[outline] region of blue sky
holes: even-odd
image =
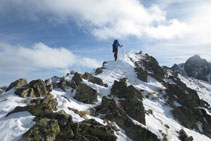
[[[181,63],[191,56],[197,54],[201,55],[201,57],[211,61],[211,39],[210,41],[211,33],[211,9],[211,0],[205,0],[201,2],[197,0],[164,0],[162,2],[158,0],[105,0],[98,1],[94,0],[34,0],[0,0],[0,85],[7,85],[11,82],[19,78],[24,77],[29,80],[41,78],[44,79],[56,75],[63,75],[70,70],[74,70],[82,72],[90,71],[99,66],[103,61],[113,59],[111,45],[114,39],[118,38],[124,46],[124,53],[133,50],[142,51],[155,57],[161,65],[171,66],[175,63]]]

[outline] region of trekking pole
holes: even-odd
[[[124,51],[122,47],[121,46],[122,50],[123,57],[124,59]]]

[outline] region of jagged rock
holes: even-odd
[[[27,80],[23,78],[22,78],[20,79],[19,79],[15,81],[10,84],[6,91],[7,91],[13,88],[15,89],[20,88],[25,85],[27,84]]]
[[[60,88],[64,91],[66,92],[67,90],[67,85],[65,77],[61,77],[59,84],[59,88]]]
[[[141,123],[145,124],[145,112],[142,101],[142,94],[131,85],[129,86],[127,86],[126,81],[127,80],[121,79],[119,82],[115,81],[111,89],[111,95],[113,95],[119,98],[120,99],[119,101],[122,107],[127,113],[129,115],[133,118],[140,122]]]
[[[85,84],[82,83],[77,87],[75,97],[73,97],[79,101],[89,104],[93,104],[97,102],[97,98],[98,94],[96,90],[95,90],[89,86]]]
[[[104,61],[102,67],[96,69],[95,72],[96,75],[100,74],[104,71],[102,70],[105,69],[105,64],[108,62]]]
[[[99,85],[104,86],[103,82],[100,78],[96,77],[95,77],[91,74],[87,72],[85,73],[84,73],[82,77],[87,80],[91,82]]]
[[[15,92],[15,94],[16,94],[22,97],[37,97],[46,96],[50,93],[47,90],[45,82],[43,82],[43,81],[39,79],[40,80],[34,80],[32,81],[28,84],[22,87],[17,89]]]
[[[87,138],[86,134],[89,133],[89,137],[88,138],[93,137],[91,138],[95,137],[95,139],[103,141],[116,141],[117,137],[115,136],[113,131],[112,130],[109,126],[104,126],[97,122],[93,119],[89,119],[91,120],[86,120],[82,121],[79,125],[80,131],[80,135],[81,135]]]
[[[76,72],[73,77],[71,81],[74,81],[76,85],[79,85],[83,80],[82,79],[82,75],[81,74]]]
[[[37,116],[44,113],[51,113],[56,110],[57,110],[57,107],[58,103],[56,99],[52,97],[54,96],[51,95],[49,95],[43,99],[37,98],[39,99],[34,99],[31,101],[32,105],[24,106],[26,107],[21,107],[17,106],[13,111],[9,112],[6,116],[10,116],[9,115],[17,112],[28,111],[32,114],[32,115]]]
[[[44,119],[39,120],[35,126],[33,127],[28,131],[21,137],[20,141],[27,141],[25,140],[31,141],[29,140],[38,141],[51,141],[55,140],[57,135],[59,134],[60,130],[59,123],[58,125],[58,120],[50,119],[46,118],[42,118]]]
[[[136,67],[134,69],[137,75],[138,76],[136,77],[142,81],[147,82],[147,79],[148,73],[145,71],[140,67],[139,68],[137,64]],[[136,63],[135,62],[135,64],[136,64]]]
[[[103,72],[103,68],[97,68],[95,71],[96,76],[97,75],[102,73]]]
[[[78,88],[77,87],[76,82],[74,81],[67,81],[67,86],[69,86],[74,89]]]
[[[157,136],[153,134],[153,133],[142,127],[138,125],[135,125],[133,122],[121,108],[119,108],[114,100],[115,99],[109,99],[104,96],[102,100],[102,103],[100,107],[97,107],[96,112],[102,114],[101,117],[101,118],[116,122],[118,126],[125,130],[126,135],[130,138],[135,141],[139,141],[140,139],[144,141],[150,141],[148,140],[158,141],[158,140]]]
[[[149,71],[153,73],[154,75],[152,76],[155,76],[159,78],[163,78],[162,79],[164,78],[164,71],[155,58],[151,56],[147,55],[145,56],[147,56],[146,59],[144,59],[143,65],[147,71]]]
[[[150,75],[157,79],[158,81],[162,81],[162,80],[164,77],[165,72],[164,72],[163,68],[159,66],[159,64],[155,58],[146,54],[145,57],[146,58],[136,62],[135,63],[136,68],[134,68],[136,72],[139,79],[145,82],[147,82],[147,76]],[[140,54],[140,55],[143,53],[139,52],[141,53],[137,53],[135,54]]]
[[[182,141],[193,141],[193,137],[192,136],[188,136],[184,130],[182,128],[179,132],[179,139]]]
[[[203,129],[207,129],[202,131],[204,132],[203,133],[208,136],[211,137],[211,126],[210,128],[211,122],[211,116],[206,113],[203,109],[199,109],[199,107],[206,107],[206,103],[202,100],[200,100],[198,95],[197,92],[189,88],[183,83],[175,76],[174,77],[170,77],[170,79],[172,79],[176,85],[172,84],[167,84],[166,86],[167,90],[166,91],[168,98],[168,103],[172,106],[173,110],[171,111],[174,118],[178,120],[180,124],[190,129],[195,129],[195,130],[200,132],[197,125],[197,122],[201,122],[202,124]],[[175,101],[181,104],[181,106],[175,106],[173,103],[173,101]]]

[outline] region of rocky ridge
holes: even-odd
[[[8,88],[7,92],[3,93],[0,99],[4,104],[2,107],[3,111],[0,115],[1,121],[13,121],[13,116],[25,111],[29,112],[34,117],[22,124],[32,124],[24,131],[20,131],[17,137],[17,133],[13,135],[13,139],[28,140],[81,140],[90,141],[94,140],[98,141],[133,140],[153,141],[160,140],[183,140],[187,141],[196,140],[211,140],[211,116],[210,99],[202,96],[198,90],[203,88],[196,89],[188,84],[189,79],[175,72],[170,69],[161,67],[158,63],[155,58],[141,52],[130,52],[117,61],[112,61],[104,62],[102,67],[96,69],[95,74],[87,73],[81,74],[73,71],[62,77],[53,77],[44,81],[40,80],[34,80],[28,83],[23,78],[12,83]],[[12,100],[15,99],[13,106],[6,110],[8,99]],[[207,83],[206,88],[211,91],[211,86]],[[196,81],[199,83],[205,87],[204,83]]]

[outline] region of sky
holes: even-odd
[[[56,75],[61,76],[72,70],[81,72],[90,71],[100,66],[104,60],[113,60],[112,47],[112,43],[114,39],[118,39],[123,46],[119,53],[121,55],[133,50],[142,51],[156,58],[160,65],[171,66],[176,63],[180,63],[184,62],[190,57],[197,54],[211,62],[211,26],[211,0],[205,0],[201,1],[197,0],[136,0],[49,0],[0,0],[0,86],[7,85],[11,82],[20,78],[25,78],[29,81],[33,79],[45,79]]]

